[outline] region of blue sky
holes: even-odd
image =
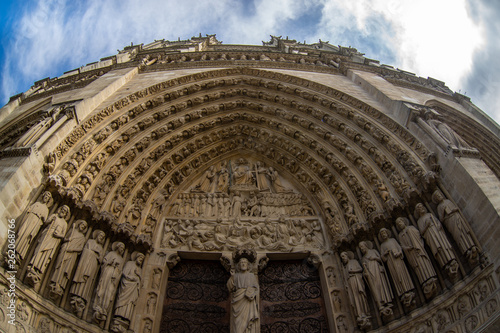
[[[28,90],[34,82],[46,77],[56,77],[67,71],[116,53],[120,49],[131,43],[149,43],[156,39],[186,39],[199,34],[214,34],[226,44],[261,44],[262,40],[268,41],[270,34],[312,43],[321,39],[334,45],[351,46],[366,54],[366,56],[425,77],[429,76],[444,81],[451,89],[471,97],[472,101],[500,123],[500,34],[500,1],[490,0],[258,0],[247,1],[227,0],[105,0],[67,1],[63,0],[0,1],[1,42],[0,55],[0,105],[5,104],[10,96]]]

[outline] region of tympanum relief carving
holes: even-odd
[[[272,166],[268,166],[260,161],[250,161],[244,158],[238,158],[233,160],[223,161],[206,169],[201,176],[189,190],[179,193],[168,208],[163,224],[163,230],[160,240],[160,247],[201,251],[232,251],[238,246],[246,244],[254,246],[257,250],[279,252],[289,252],[295,250],[318,249],[325,244],[319,219],[313,215],[313,210],[306,197],[293,188]]]

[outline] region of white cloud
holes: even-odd
[[[473,52],[483,44],[481,27],[473,22],[466,12],[465,0],[422,0],[418,1],[410,0],[392,1],[380,0],[369,0],[351,1],[336,0],[326,3],[322,19],[324,28],[319,32],[326,35],[336,35],[343,40],[342,34],[348,29],[355,30],[360,34],[372,36],[375,42],[382,43],[391,48],[397,56],[395,65],[422,76],[430,76],[444,81],[453,89],[457,89],[460,79],[471,69]],[[386,24],[370,24],[370,19],[381,23],[381,18]],[[372,54],[366,56],[378,56]]]
[[[133,0],[90,0],[83,2],[72,2],[65,0],[35,0],[28,3],[14,28],[3,67],[2,88],[3,99],[29,86],[35,81],[47,76],[59,76],[61,72],[78,67],[116,53],[117,49],[133,43],[147,43],[157,39],[184,39],[200,33],[217,33],[218,38],[226,43],[259,44],[271,34],[283,34],[299,40],[306,39],[311,42],[319,39],[328,40],[332,43],[355,47],[369,57],[381,60],[421,76],[430,76],[444,81],[454,90],[461,89],[460,80],[471,70],[474,51],[484,44],[481,27],[473,22],[466,12],[465,0],[360,0],[356,1],[334,0],[257,0],[245,3],[234,0],[144,0],[140,2]],[[305,14],[318,9],[317,25],[309,27],[312,31],[301,30],[303,24],[301,20]]]

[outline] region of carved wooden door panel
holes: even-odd
[[[261,314],[261,333],[288,332],[292,333],[313,332],[328,332],[328,326],[318,271],[313,267],[307,265],[302,261],[270,261],[265,269],[259,275]]]
[[[167,288],[166,297],[164,303],[160,333],[187,333],[196,332],[229,333],[229,293],[226,284],[230,276],[218,261],[205,261],[183,260],[170,271]]]

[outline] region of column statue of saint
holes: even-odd
[[[231,305],[230,324],[231,332],[240,333],[256,333],[260,332],[259,304],[259,287],[257,273],[254,269],[254,265],[256,260],[256,252],[251,249],[246,249],[237,248],[233,253],[233,267],[231,270],[231,276],[227,283],[227,286],[231,294]]]

